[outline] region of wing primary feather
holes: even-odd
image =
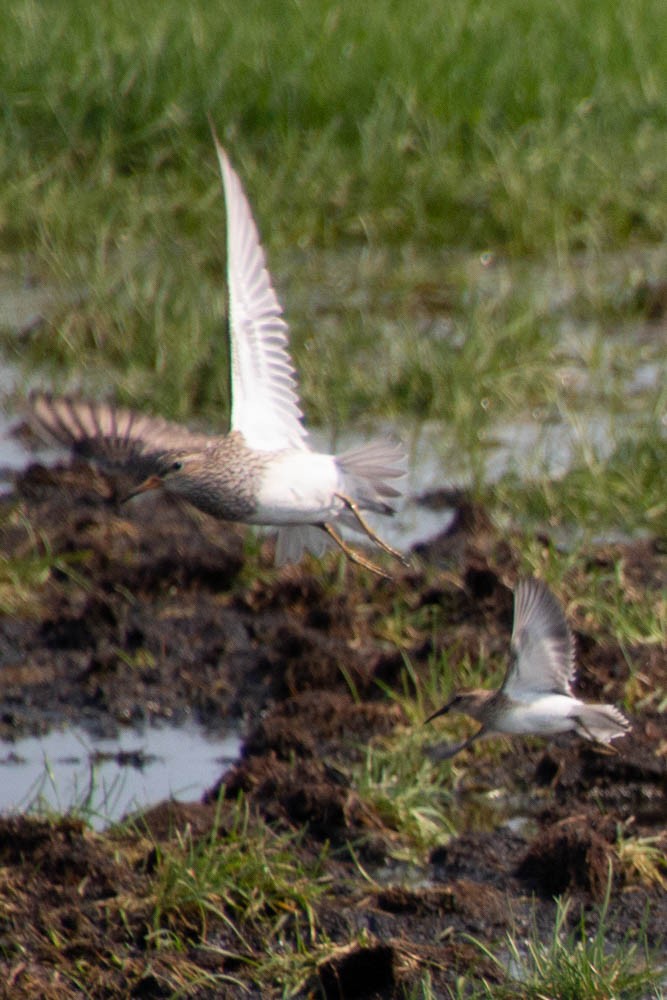
[[[231,429],[241,431],[248,445],[263,451],[306,447],[307,432],[303,424],[298,398],[296,372],[288,352],[288,328],[267,267],[265,255],[251,210],[240,180],[213,130],[227,208],[227,263],[229,298],[229,330],[231,357]]]
[[[534,578],[519,581],[515,590],[515,604],[510,663],[502,688],[508,694],[522,695],[527,691],[533,691],[570,694],[574,675],[574,639],[559,602],[544,582]]]

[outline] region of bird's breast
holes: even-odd
[[[249,449],[240,434],[232,433],[217,441],[199,455],[184,458],[183,474],[169,481],[168,490],[182,497],[204,512],[223,520],[250,522],[257,507],[257,495],[267,461],[266,454]]]

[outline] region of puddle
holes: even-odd
[[[170,798],[180,801],[197,801],[238,758],[242,741],[237,734],[213,735],[193,724],[121,730],[117,738],[97,738],[81,728],[54,729],[44,736],[27,738],[13,742],[0,742],[0,813],[17,813],[52,810],[61,813],[80,810],[94,829],[100,830],[128,814]]]

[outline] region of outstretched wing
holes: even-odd
[[[574,640],[560,605],[554,595],[542,581],[533,578],[520,581],[515,589],[514,602],[514,620],[511,641],[511,661],[501,689],[509,697],[523,701],[527,695],[553,693],[570,694],[574,673]]]
[[[251,210],[240,181],[219,141],[214,135],[226,200],[230,343],[231,349],[231,428],[242,433],[248,445],[256,449],[277,450],[285,448],[304,448],[306,435],[296,389],[295,371],[288,352],[288,329],[267,269],[265,256]]]
[[[204,449],[211,439],[205,435],[192,432],[181,425],[103,403],[98,404],[40,393],[35,393],[30,396],[26,410],[26,419],[34,433],[45,442],[64,445],[81,457],[95,461],[111,471],[122,471],[138,481],[154,474],[162,473],[176,454]]]

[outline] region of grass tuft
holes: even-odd
[[[171,844],[159,846],[153,883],[154,902],[149,941],[154,948],[185,949],[189,941],[198,940],[219,957],[253,965],[253,977],[259,982],[279,981],[293,986],[304,982],[329,948],[328,940],[318,927],[317,904],[325,892],[327,880],[323,875],[324,853],[315,862],[301,862],[296,836],[276,832],[250,813],[246,800],[240,796],[224,829],[218,817],[209,835],[198,841],[187,828]],[[226,945],[209,938],[209,925],[216,924],[216,940],[222,923]],[[258,963],[256,957],[257,935],[261,940],[265,959]]]
[[[616,849],[622,871],[626,880],[630,884],[640,884],[646,886],[657,886],[663,890],[667,889],[667,859],[665,853],[665,835],[649,836],[628,836],[620,829],[617,838]]]
[[[473,664],[468,657],[450,651],[429,657],[428,669],[418,674],[406,653],[400,681],[396,688],[380,685],[388,696],[400,706],[408,726],[396,728],[392,735],[372,742],[366,749],[354,771],[353,781],[357,795],[371,803],[394,838],[391,847],[392,856],[399,860],[419,864],[428,850],[457,832],[460,822],[465,822],[468,806],[463,811],[457,799],[458,772],[453,762],[432,760],[428,753],[428,742],[440,742],[437,727],[424,727],[424,718],[448,699],[454,687],[479,685],[488,682],[486,659]],[[454,719],[451,725],[456,736],[466,720]],[[492,746],[485,751],[491,754],[495,752]],[[406,623],[401,619],[402,628],[407,628]]]
[[[473,994],[476,1000],[486,997],[501,1000],[521,996],[529,1000],[541,1000],[545,997],[557,997],[561,1000],[606,1000],[610,997],[622,997],[626,1000],[642,1000],[647,997],[659,998],[664,969],[656,956],[651,954],[646,943],[646,930],[640,929],[639,942],[626,940],[614,945],[608,943],[607,917],[611,887],[609,882],[606,896],[596,915],[597,928],[590,934],[583,913],[576,929],[566,930],[571,904],[566,900],[558,899],[552,935],[549,941],[543,942],[535,929],[526,941],[509,934],[506,943],[508,957],[501,959],[482,943],[472,939],[483,954],[500,969],[504,978],[503,984],[492,986],[484,982]]]

